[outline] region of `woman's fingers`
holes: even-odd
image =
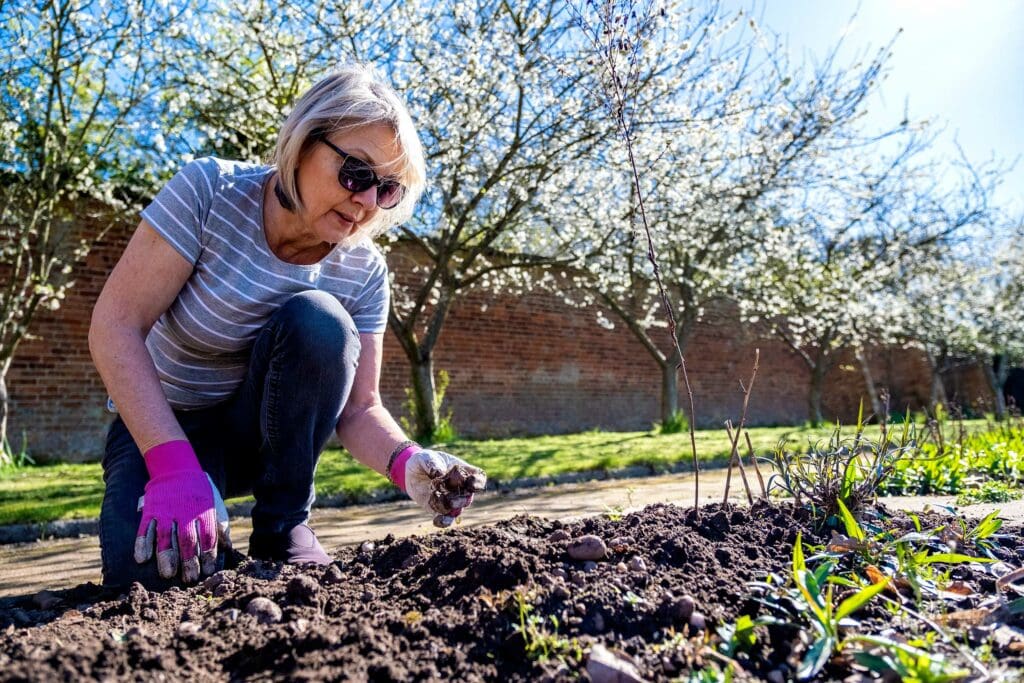
[[[154,517],[148,520],[148,524],[144,521],[140,527],[135,543],[134,552],[134,560],[138,563],[143,563],[148,561],[152,558],[156,541],[156,535],[157,521]]]

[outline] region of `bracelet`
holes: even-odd
[[[397,484],[392,477],[392,468],[396,459],[403,451],[411,446],[419,447],[418,442],[407,440],[400,443],[392,452],[389,457],[385,475],[392,483]]]

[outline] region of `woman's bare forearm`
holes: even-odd
[[[336,433],[341,443],[356,460],[383,475],[388,476],[386,470],[389,456],[396,446],[406,439],[404,432],[384,406],[379,402],[359,409],[346,410],[339,421]]]
[[[100,310],[95,315],[89,337],[92,358],[108,392],[141,452],[145,452],[154,446],[170,441],[186,438],[164,394],[151,357],[146,347],[142,331],[105,320]]]

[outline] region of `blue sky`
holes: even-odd
[[[994,155],[1008,162],[1021,157],[994,198],[1017,215],[1024,213],[1024,8],[1024,0],[776,0],[723,0],[724,9],[751,9],[762,25],[785,37],[793,62],[821,57],[844,35],[844,63],[870,48],[873,53],[903,29],[894,46],[887,77],[881,84],[878,97],[871,101],[866,125],[884,128],[902,120],[905,103],[911,119],[929,118],[945,128],[936,145],[936,154],[955,156],[954,136],[972,161],[979,163]]]

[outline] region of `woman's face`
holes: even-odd
[[[359,239],[368,223],[381,211],[377,204],[377,187],[373,186],[361,192],[353,192],[342,187],[339,181],[339,169],[346,160],[328,144],[317,142],[299,164],[297,181],[299,192],[305,206],[300,216],[307,234],[318,241],[332,243],[351,243]],[[381,125],[372,125],[328,136],[330,143],[346,154],[368,163],[379,178],[394,177],[402,170],[402,151],[389,127]]]

